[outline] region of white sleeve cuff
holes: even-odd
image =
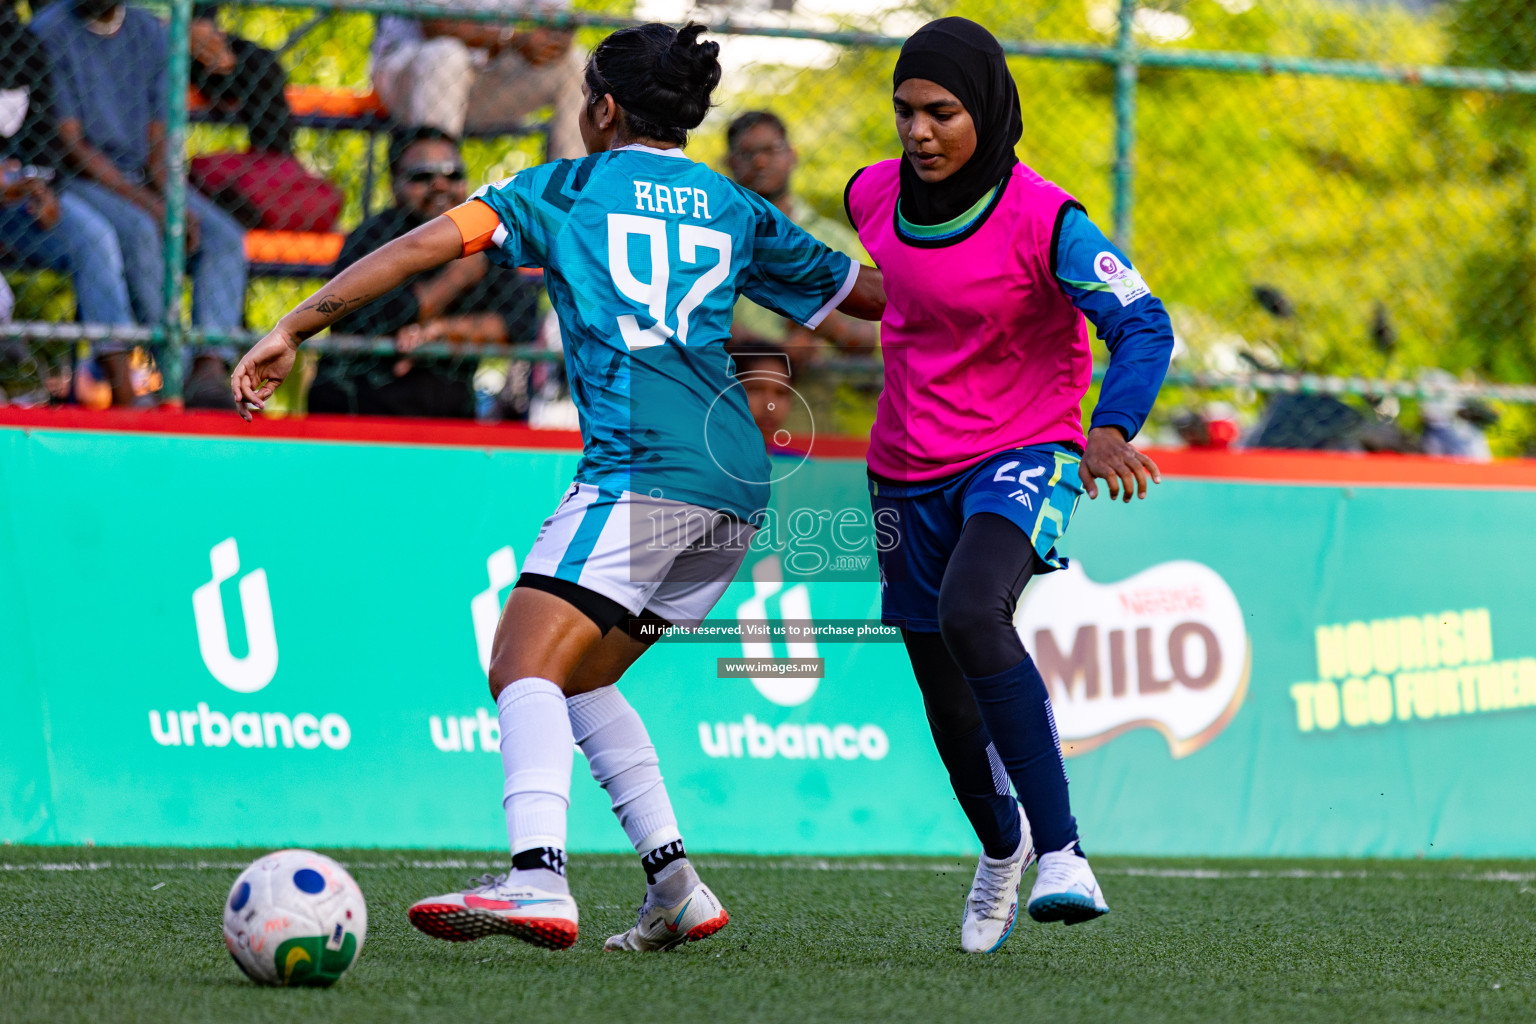
[[[849,257],[850,266],[845,280],[836,294],[804,323],[805,327],[814,330],[850,294],[857,280],[860,269],[860,262]]]

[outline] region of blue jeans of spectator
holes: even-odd
[[[235,220],[201,193],[188,189],[187,206],[200,222],[201,245],[188,263],[192,284],[192,320],[195,327],[207,329],[236,329],[242,325],[247,275],[243,231]],[[164,317],[162,225],[146,211],[96,183],[76,179],[65,188],[64,196],[74,195],[104,217],[111,225],[120,244],[132,306],[141,323],[159,323]]]
[[[44,230],[23,204],[0,205],[0,246],[22,267],[46,269],[71,275],[80,321],[126,327],[134,323],[118,239],[109,222],[81,199],[66,192],[60,195],[60,219],[52,229]]]

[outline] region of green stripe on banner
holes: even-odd
[[[505,848],[499,735],[482,665],[508,585],[577,468],[577,452],[0,429],[0,839],[15,842]],[[1015,621],[1050,688],[1084,841],[1095,851],[1148,855],[1523,856],[1536,848],[1536,790],[1526,784],[1536,705],[1536,490],[1229,482],[1168,475],[1135,506],[1082,501],[1058,547],[1072,565],[1029,584]],[[844,627],[878,619],[879,593],[863,463],[813,459],[775,491],[773,511],[711,621],[814,620],[820,635],[657,643],[624,679],[625,694],[647,723],[691,850],[767,854],[973,853],[977,844],[947,785],[900,642],[872,642]],[[577,772],[569,828],[573,850],[630,851],[599,786]],[[821,658],[824,677],[717,678],[719,658]]]

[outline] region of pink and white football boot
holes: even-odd
[[[472,941],[492,935],[507,935],[548,949],[565,949],[574,945],[578,936],[578,913],[576,903],[568,893],[539,890],[524,883],[510,884],[507,875],[485,874],[466,890],[420,900],[409,908],[408,914],[411,925],[428,935],[448,941]]]

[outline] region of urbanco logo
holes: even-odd
[[[486,561],[488,587],[474,596],[469,603],[480,665],[482,672],[488,673],[496,630],[502,610],[500,592],[515,581],[517,574],[517,565],[512,547],[504,546],[491,554]]]
[[[495,636],[503,606],[501,592],[515,582],[518,570],[514,551],[511,546],[502,546],[486,558],[487,587],[470,598],[470,610],[481,671],[488,674]],[[473,716],[431,715],[428,719],[428,729],[434,748],[445,753],[458,752],[472,752],[478,749],[484,751],[499,751],[500,735],[499,724],[493,712],[478,707]]]
[[[737,622],[762,622],[768,619],[768,601],[776,596],[781,619],[808,622],[812,618],[808,586],[802,582],[784,590],[782,567],[778,556],[768,556],[752,565],[753,595],[737,606]],[[774,704],[784,707],[794,707],[806,703],[816,693],[820,680],[816,678],[769,678],[752,678],[752,683],[761,695]],[[749,640],[744,637],[742,643],[743,657],[768,660],[774,657],[773,643],[765,640]],[[792,658],[819,658],[818,645],[812,641],[787,642],[788,656]]]
[[[1015,626],[1034,657],[1050,693],[1064,753],[1070,756],[1087,752],[1134,728],[1152,728],[1164,735],[1174,759],[1190,755],[1219,734],[1236,714],[1247,692],[1251,655],[1242,609],[1231,589],[1215,569],[1187,560],[1164,562],[1116,583],[1095,583],[1076,559],[1067,570],[1050,574],[1029,587],[1015,615]]]
[[[698,722],[701,749],[708,758],[811,760],[883,760],[890,751],[889,737],[881,726],[874,724],[784,722],[775,726],[747,713],[738,722]],[[742,624],[768,622],[770,603],[776,605],[780,620],[807,623],[812,621],[810,590],[804,582],[784,589],[782,567],[778,557],[770,555],[752,565],[753,595],[737,606],[737,620]],[[807,704],[818,691],[819,678],[752,678],[751,682],[760,695],[779,707],[792,708]],[[744,632],[741,648],[746,659],[769,660],[776,656],[772,641],[764,639],[748,639]],[[789,658],[820,658],[815,641],[785,641]]]
[[[202,660],[219,683],[237,693],[250,694],[264,689],[273,679],[279,662],[271,600],[265,570],[257,568],[240,579],[238,589],[247,638],[248,655],[238,658],[231,654],[220,586],[240,573],[240,557],[236,541],[232,536],[210,549],[212,578],[193,591],[193,609]],[[341,713],[278,712],[253,709],[219,710],[200,700],[194,710],[148,710],[150,733],[154,743],[163,748],[318,749],[343,750],[350,745],[353,729]]]
[[[210,549],[212,578],[195,589],[192,596],[193,609],[201,655],[208,669],[218,682],[236,693],[255,693],[271,682],[278,667],[278,649],[266,571],[258,568],[241,578],[238,588],[245,627],[248,653],[243,657],[236,657],[231,653],[220,586],[240,571],[240,557],[236,540],[231,536]]]

